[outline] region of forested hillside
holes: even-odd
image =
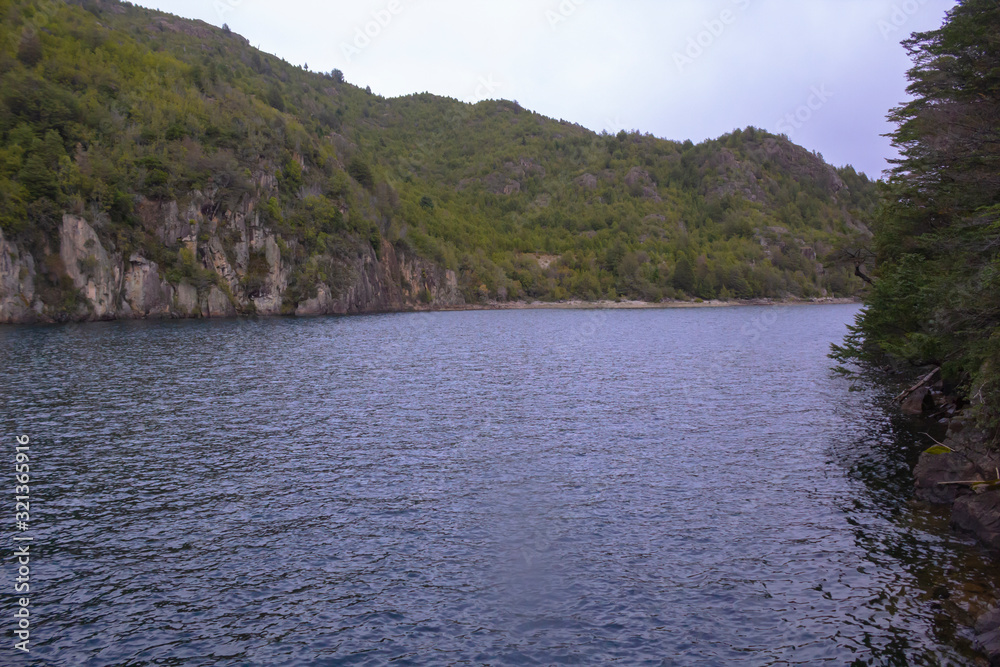
[[[1000,206],[1000,5],[994,0],[963,0],[950,14],[942,29],[916,34],[905,43],[915,62],[909,75],[912,100],[893,110],[891,118],[899,125],[892,137],[903,154],[891,174],[874,227],[874,251],[878,265],[868,307],[845,345],[835,352],[841,359],[855,361],[874,368],[941,367],[945,392],[958,394],[963,404],[971,403],[984,425],[995,429],[1000,423]]]
[[[0,0],[0,321],[163,316],[346,312],[513,300],[804,297],[854,295],[863,285],[849,250],[865,243],[876,196],[875,184],[849,167],[837,169],[783,137],[750,127],[695,146],[625,131],[613,136],[540,116],[506,100],[470,104],[426,94],[386,100],[347,82],[340,72],[314,73],[253,49],[244,38],[223,29],[110,0],[49,1]]]

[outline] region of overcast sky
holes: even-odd
[[[504,0],[483,2],[440,0],[142,0],[139,4],[221,26],[224,22],[260,49],[316,71],[343,70],[348,81],[388,97],[426,91],[467,101],[504,97],[548,116],[576,122],[597,131],[639,130],[670,139],[702,141],[750,125],[788,134],[793,141],[820,153],[835,166],[850,164],[876,178],[894,153],[887,139],[879,136],[893,128],[884,120],[888,109],[905,100],[906,72],[911,63],[899,42],[912,32],[937,28],[955,0]]]

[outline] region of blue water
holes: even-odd
[[[2,664],[111,665],[648,664],[975,664],[965,629],[951,621],[957,610],[972,613],[997,595],[981,552],[927,511],[908,502],[907,455],[915,443],[872,392],[856,392],[830,372],[829,344],[841,340],[858,309],[854,305],[690,310],[465,312],[306,320],[135,322],[0,329],[2,433],[11,452],[14,434],[28,434],[32,444],[32,654],[24,657],[0,643]],[[2,583],[0,630],[9,634],[16,597]],[[2,576],[10,583],[16,574],[8,558]]]

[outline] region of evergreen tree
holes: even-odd
[[[673,286],[678,289],[690,294],[694,293],[695,283],[695,276],[690,263],[686,257],[681,257],[678,261],[674,270],[673,281]]]
[[[984,416],[995,419],[1000,391],[1000,337],[996,336],[1000,317],[1000,59],[1000,5],[994,0],[964,0],[950,12],[942,29],[915,34],[904,43],[915,63],[909,74],[911,100],[893,110],[890,117],[898,126],[891,136],[901,155],[891,173],[874,233],[878,267],[868,307],[845,347],[835,348],[835,357],[860,359],[874,364],[906,362],[915,365],[941,365],[947,379],[988,400]],[[984,384],[994,389],[990,392],[980,391]]]
[[[29,28],[24,28],[18,50],[18,58],[21,62],[30,67],[34,67],[43,57],[42,45],[37,32]]]

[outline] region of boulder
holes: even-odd
[[[954,502],[959,496],[971,493],[971,489],[967,486],[953,485],[941,486],[942,482],[974,481],[982,480],[976,465],[960,452],[941,454],[922,453],[914,471],[916,494],[919,499],[932,503],[947,504]]]
[[[905,414],[917,416],[933,409],[934,405],[933,399],[931,395],[931,390],[927,387],[922,387],[912,392],[903,402],[901,408]]]
[[[968,495],[960,497],[955,501],[952,513],[952,521],[957,527],[975,534],[980,540],[994,548],[1000,549],[1000,490],[995,490],[976,495]]]
[[[631,168],[625,177],[625,185],[630,188],[636,186],[652,186],[653,184],[649,173],[645,170],[637,166]]]

